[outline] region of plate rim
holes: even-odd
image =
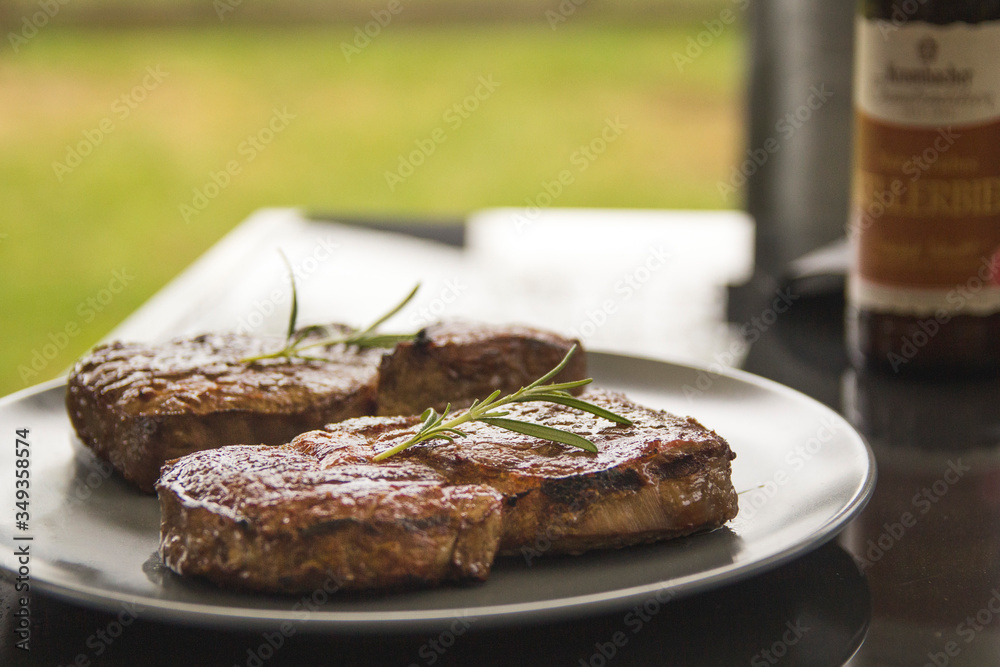
[[[125,602],[143,607],[143,617],[152,620],[197,626],[247,630],[273,627],[284,622],[295,622],[297,631],[340,631],[354,633],[412,632],[422,629],[440,629],[441,623],[461,619],[471,619],[483,626],[503,626],[523,620],[528,616],[537,621],[575,618],[626,609],[636,602],[669,590],[668,599],[677,599],[741,581],[778,567],[818,548],[834,538],[864,509],[871,497],[877,480],[877,468],[874,453],[868,441],[837,411],[802,392],[765,377],[736,368],[717,368],[709,365],[596,350],[587,350],[588,359],[626,360],[632,363],[652,364],[690,371],[700,371],[763,389],[806,404],[827,414],[842,424],[866,455],[865,473],[852,497],[816,530],[770,555],[708,574],[696,573],[673,579],[597,593],[539,601],[488,605],[465,609],[456,608],[407,611],[374,611],[352,612],[315,610],[307,613],[290,608],[297,598],[288,595],[289,609],[237,607],[179,601],[141,595],[117,593],[108,589],[81,584],[71,586],[31,575],[33,588],[64,601],[107,612],[117,612]],[[66,386],[67,376],[62,376],[20,390],[0,398],[0,410],[25,399]],[[13,573],[0,559],[0,578],[13,583]]]

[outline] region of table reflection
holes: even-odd
[[[843,404],[845,415],[867,439],[876,455],[879,478],[873,498],[862,515],[842,534],[841,543],[855,557],[868,577],[872,596],[872,621],[869,636],[851,665],[1000,665],[1000,410],[1000,380],[965,382],[916,382],[852,371],[843,378]]]

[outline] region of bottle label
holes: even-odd
[[[854,242],[856,267],[849,286],[849,298],[860,307],[874,311],[923,316],[944,312],[983,314],[1000,312],[1000,22],[938,25],[916,22],[898,26],[859,17],[856,28],[855,125],[855,166],[849,234]]]

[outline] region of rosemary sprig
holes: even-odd
[[[344,334],[330,335],[315,341],[304,343],[305,339],[312,334],[319,332],[328,333],[329,329],[324,325],[314,325],[296,329],[298,310],[297,290],[293,269],[285,254],[280,252],[288,270],[292,295],[291,308],[284,347],[274,352],[240,359],[242,363],[251,363],[267,359],[283,358],[288,359],[294,358],[323,361],[322,357],[310,356],[302,353],[310,349],[339,344],[368,348],[383,347],[392,347],[400,342],[414,339],[417,334],[383,334],[376,331],[379,326],[396,314],[412,300],[420,286],[419,282],[401,302],[366,328]]]
[[[464,412],[445,422],[451,407],[449,403],[442,414],[430,407],[422,413],[422,426],[413,437],[376,455],[373,460],[380,461],[392,456],[416,444],[438,438],[453,442],[458,437],[464,437],[468,434],[458,428],[462,424],[477,421],[515,432],[576,447],[594,453],[598,451],[593,442],[579,435],[548,426],[507,418],[509,412],[498,409],[512,403],[543,401],[572,407],[619,424],[632,425],[630,420],[604,408],[571,395],[568,390],[583,386],[592,382],[592,378],[560,383],[544,384],[557,375],[566,365],[578,348],[575,344],[557,366],[527,386],[503,397],[498,389],[481,401],[477,400]]]

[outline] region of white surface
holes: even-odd
[[[504,305],[503,316],[572,334],[593,349],[712,364],[735,340],[726,323],[726,285],[745,283],[752,273],[754,227],[748,215],[733,211],[672,211],[577,209],[495,209],[478,213],[469,220],[467,248],[477,265],[489,267],[491,295],[484,303]]]

